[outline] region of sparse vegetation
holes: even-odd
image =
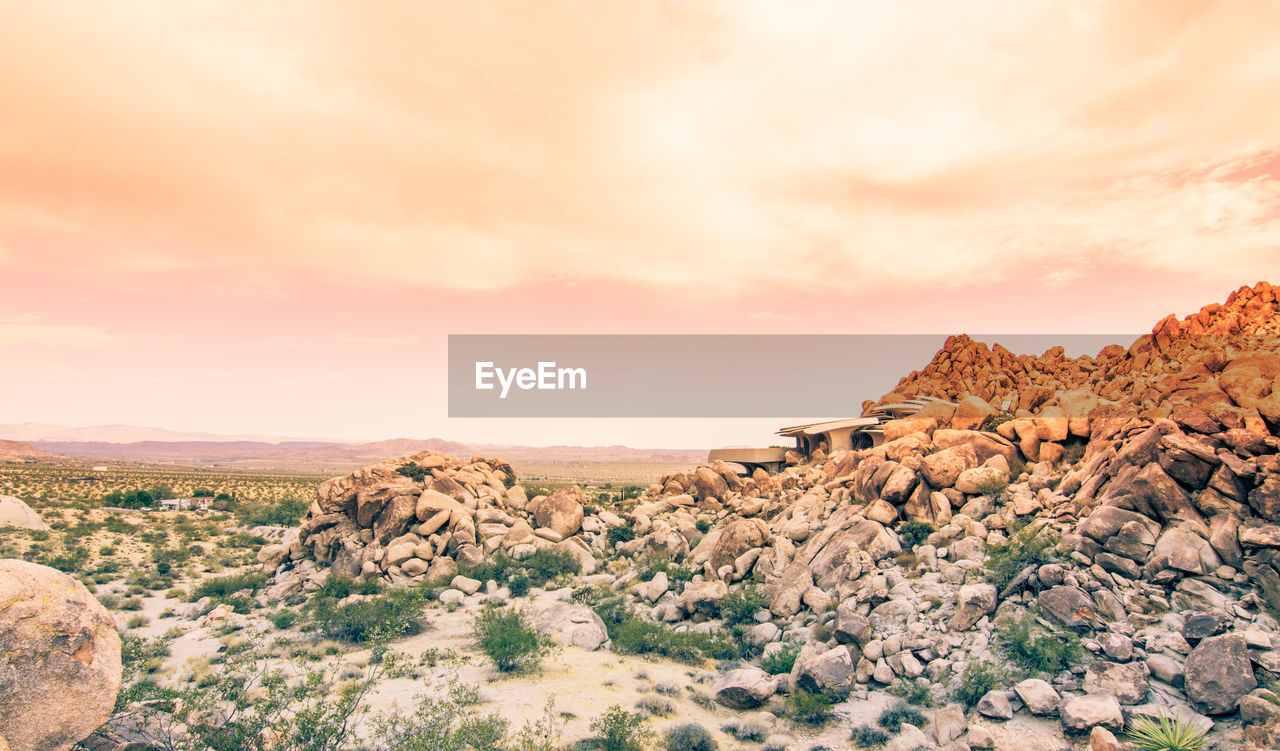
[[[1128,738],[1141,751],[1202,751],[1208,742],[1207,732],[1196,725],[1192,719],[1181,716],[1169,716],[1162,711],[1157,717],[1138,717],[1132,720],[1127,734]]]
[[[997,625],[997,639],[1009,662],[1026,676],[1046,675],[1053,676],[1079,662],[1084,653],[1080,637],[1073,632],[1054,629],[1041,625],[1033,613],[1027,612],[1020,616],[1003,618]]]
[[[308,604],[315,625],[322,634],[328,637],[351,643],[364,643],[392,639],[419,633],[423,630],[422,607],[429,595],[425,590],[405,588],[395,589],[376,595],[366,595],[354,602],[346,601],[347,595],[335,596],[345,586],[339,583],[333,585],[333,590],[323,596],[319,589]]]
[[[890,739],[890,735],[882,729],[866,725],[858,725],[851,729],[850,740],[860,749],[874,749],[885,745]]]
[[[897,527],[896,531],[900,538],[905,549],[910,550],[924,541],[935,529],[933,525],[923,521],[914,519],[901,522]]]
[[[755,586],[748,586],[743,589],[732,591],[719,601],[719,614],[725,625],[730,626],[741,623],[750,622],[758,611],[767,607],[769,597],[763,589]]]
[[[1044,526],[1030,526],[1014,532],[1005,543],[985,546],[987,557],[983,569],[984,577],[999,590],[1003,590],[1020,574],[1029,566],[1037,566],[1053,561],[1052,552],[1058,541]]]
[[[790,673],[802,648],[800,644],[792,644],[766,654],[761,660],[761,667],[768,673],[775,675]]]
[[[527,672],[537,669],[549,646],[532,625],[527,612],[512,606],[503,607],[488,602],[473,619],[474,635],[477,647],[491,660],[500,672]]]
[[[686,723],[670,728],[664,736],[663,744],[666,751],[718,751],[718,744],[710,732],[700,725],[693,723]]]
[[[927,681],[916,678],[902,678],[895,681],[890,688],[891,693],[912,705],[924,707],[932,706],[934,702],[933,696]]]
[[[646,718],[641,714],[629,712],[619,705],[613,705],[602,714],[590,722],[590,727],[594,735],[587,747],[604,751],[641,751],[654,734],[648,726]]]
[[[925,724],[925,717],[921,711],[902,702],[897,702],[883,710],[877,721],[880,726],[893,733],[899,732],[903,723],[921,727]]]
[[[989,662],[971,661],[966,665],[961,677],[961,681],[954,694],[955,699],[969,708],[975,707],[984,695],[1004,684],[1004,676],[1001,670]]]
[[[787,700],[787,714],[794,722],[813,727],[820,727],[829,722],[832,716],[832,699],[820,693],[810,692],[803,689],[797,689]]]

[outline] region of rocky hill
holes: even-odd
[[[7,461],[52,458],[52,454],[24,443],[6,440],[0,440],[0,461]]]
[[[263,550],[260,559],[274,577],[273,598],[316,585],[332,572],[406,583],[437,580],[453,584],[440,598],[457,604],[504,594],[496,581],[486,589],[464,575],[500,552],[517,559],[543,547],[571,554],[591,582],[623,594],[638,617],[681,630],[731,633],[752,661],[715,681],[715,701],[739,709],[757,708],[779,693],[819,693],[844,706],[878,692],[917,686],[942,706],[893,743],[952,748],[1015,747],[1030,720],[1053,719],[1060,748],[1086,736],[1092,749],[1118,749],[1117,733],[1144,717],[1168,713],[1211,731],[1211,749],[1280,747],[1280,695],[1271,692],[1280,669],[1280,307],[1275,288],[1262,282],[1184,319],[1166,318],[1128,348],[1110,346],[1094,357],[1067,358],[1059,348],[1033,357],[953,336],[927,367],[906,377],[880,404],[924,394],[953,400],[885,425],[882,446],[806,458],[774,476],[759,470],[745,478],[722,462],[663,477],[634,503],[606,508],[590,503],[576,487],[529,499],[504,461],[425,452],[386,461],[323,484],[297,536]],[[793,645],[801,645],[790,673],[773,676],[758,665]],[[727,604],[759,595],[758,608],[745,622],[731,620]],[[686,574],[643,574],[634,563],[656,559]]]

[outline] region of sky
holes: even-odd
[[[1141,333],[1169,312],[1184,315],[1258,280],[1280,281],[1280,107],[1280,4],[1239,2],[652,2],[99,2],[4,2],[0,11],[0,423],[129,424],[208,432],[366,439],[437,436],[470,442],[695,447],[768,441],[774,421],[448,420],[444,347],[448,333]]]

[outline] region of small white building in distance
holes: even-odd
[[[179,499],[164,499],[159,501],[161,508],[165,510],[187,510],[191,508],[193,499],[187,498]]]

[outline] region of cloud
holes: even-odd
[[[1064,285],[1077,270],[1114,257],[1140,267],[1228,276],[1280,273],[1279,49],[1267,35],[1280,21],[1275,4],[1048,2],[991,7],[989,3],[858,3],[588,4],[566,1],[533,5],[517,3],[238,6],[145,2],[12,4],[0,10],[0,107],[8,114],[0,139],[0,234],[44,230],[68,239],[83,266],[157,275],[188,269],[224,270],[244,278],[303,272],[358,282],[487,291],[563,276],[579,284],[624,282],[677,296],[744,294],[780,287],[854,291],[898,284],[958,286],[1024,279]],[[41,248],[8,242],[13,255],[34,258]]]
[[[94,326],[81,324],[60,324],[43,322],[37,317],[29,315],[0,317],[0,347],[31,345],[46,347],[97,347],[106,346],[119,341],[119,337]]]

